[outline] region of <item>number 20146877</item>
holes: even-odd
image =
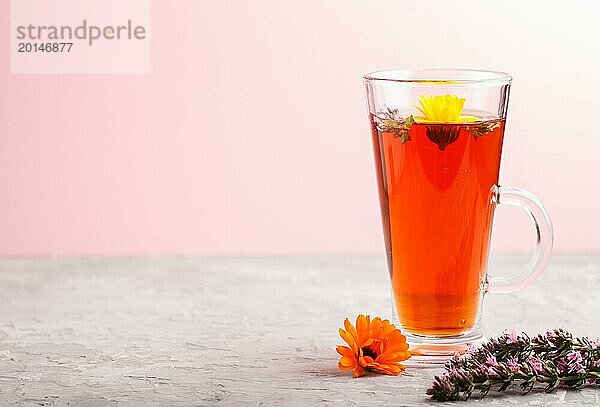
[[[50,43],[22,43],[22,42],[18,44],[17,52],[21,53],[24,52],[28,53],[35,52],[46,52],[50,53],[65,52],[70,52],[72,47],[73,43],[69,42],[69,43],[60,42]]]

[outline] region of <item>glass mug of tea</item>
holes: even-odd
[[[420,362],[440,362],[482,339],[481,313],[484,294],[514,292],[530,284],[543,270],[548,261],[552,250],[553,232],[550,219],[539,200],[528,191],[497,186],[511,79],[509,74],[488,71],[431,69],[418,71],[396,70],[375,72],[364,76],[372,133],[382,220],[395,318]],[[502,204],[519,206],[531,217],[537,238],[534,255],[522,273],[512,278],[495,278],[487,273],[488,254],[495,208]]]

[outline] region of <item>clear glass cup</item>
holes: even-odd
[[[482,339],[481,312],[485,292],[505,293],[517,291],[528,285],[542,272],[550,257],[553,239],[552,224],[540,201],[532,194],[523,190],[497,186],[511,79],[506,73],[486,71],[429,69],[416,71],[396,70],[375,72],[364,76],[373,141],[382,220],[396,322],[405,334],[420,362],[440,362]],[[487,274],[490,238],[495,208],[500,205],[515,205],[526,211],[532,221],[537,238],[536,249],[525,270],[511,278],[496,278]]]

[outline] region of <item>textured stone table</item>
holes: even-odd
[[[238,406],[301,405],[432,405],[424,393],[437,369],[409,369],[400,377],[373,375],[353,380],[347,372],[338,372],[335,345],[342,343],[336,331],[344,318],[361,312],[387,316],[391,315],[384,258],[364,257],[320,257],[311,258],[268,258],[0,259],[0,405],[73,406],[231,405]],[[531,287],[517,294],[487,296],[484,317],[487,335],[494,335],[509,327],[533,333],[557,326],[592,336],[600,335],[600,256],[555,256],[547,272]],[[588,388],[581,390],[486,399],[480,402],[489,405],[512,404],[525,405],[600,404],[600,391]],[[501,257],[492,263],[498,273],[514,270],[526,260],[519,257]]]

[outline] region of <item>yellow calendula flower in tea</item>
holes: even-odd
[[[415,105],[415,108],[422,113],[422,116],[414,116],[415,120],[422,123],[471,123],[480,120],[473,116],[463,116],[461,115],[466,99],[460,98],[456,95],[447,95],[429,96],[425,95],[419,97],[419,105]]]

